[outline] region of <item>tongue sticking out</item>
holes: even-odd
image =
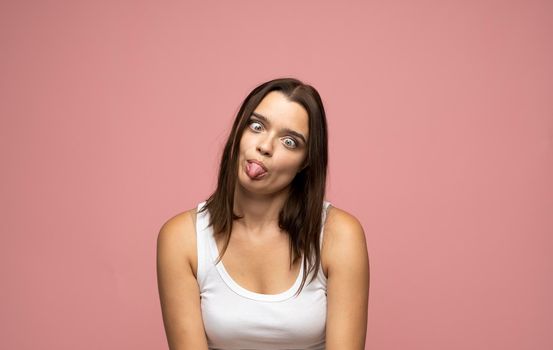
[[[261,166],[255,163],[252,162],[248,164],[247,168],[247,172],[250,177],[254,178],[266,172]]]

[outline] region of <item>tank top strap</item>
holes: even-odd
[[[320,246],[322,250],[323,237],[324,233],[324,229],[326,221],[326,219],[329,207],[332,205],[329,201],[324,201],[323,204],[322,221],[320,237]]]
[[[209,221],[209,211],[199,212],[206,204],[206,200],[198,204],[196,214],[196,227],[197,255],[198,259],[197,270],[197,279],[200,290],[202,290],[205,279],[208,273],[210,260],[208,235],[209,231],[208,229]]]

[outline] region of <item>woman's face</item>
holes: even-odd
[[[250,116],[240,142],[238,174],[238,183],[249,191],[261,194],[268,194],[280,191],[287,187],[302,168],[307,155],[308,127],[308,112],[299,104],[288,100],[285,95],[278,91],[272,91],[266,95]],[[251,159],[262,163],[261,167],[250,163]],[[261,171],[264,166],[266,172]]]

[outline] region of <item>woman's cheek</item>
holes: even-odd
[[[296,168],[298,168],[300,163],[298,159],[290,159],[290,158],[289,154],[285,157],[281,157],[279,160],[275,159],[275,164],[280,164],[281,166],[279,167],[283,173],[287,173],[294,174],[296,173]]]
[[[252,135],[248,135],[244,134],[240,143],[240,147],[242,151],[246,151],[248,149],[252,147],[255,141],[251,136]]]

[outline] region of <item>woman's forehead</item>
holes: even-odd
[[[309,120],[308,114],[304,107],[298,103],[288,100],[286,96],[278,91],[273,91],[268,93],[254,110],[255,114],[259,115],[265,118],[270,124],[280,128],[290,128],[307,136],[309,129]]]

